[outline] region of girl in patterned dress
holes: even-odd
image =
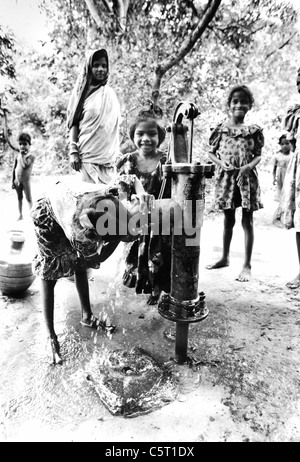
[[[146,193],[153,195],[155,199],[159,198],[163,181],[162,165],[166,162],[166,155],[158,149],[165,138],[165,130],[160,121],[161,113],[157,115],[152,107],[141,111],[130,128],[129,135],[137,149],[133,152],[124,155],[117,163],[117,170],[120,176],[128,174],[133,175],[139,179]],[[171,250],[170,236],[151,236],[151,227],[149,233],[139,237],[137,241],[127,244],[126,266],[123,278],[124,286],[135,288],[136,293],[150,294],[147,303],[152,305],[157,303],[162,290],[166,292],[170,292]],[[170,184],[168,181],[161,197],[171,197]],[[161,109],[155,106],[156,110]]]
[[[253,211],[262,208],[260,187],[256,167],[261,159],[261,151],[264,144],[264,139],[262,128],[257,125],[246,125],[244,121],[246,115],[253,105],[254,101],[252,93],[248,87],[243,85],[232,88],[226,101],[231,115],[228,122],[219,124],[212,132],[209,141],[211,148],[209,154],[210,159],[216,164],[215,181],[215,208],[223,210],[224,214],[223,251],[221,259],[215,263],[207,266],[206,269],[214,269],[228,266],[231,240],[235,223],[235,216],[237,207],[242,207],[242,225],[245,235],[245,256],[242,270],[236,279],[243,282],[249,281],[251,274],[251,259],[254,240],[253,219]]]

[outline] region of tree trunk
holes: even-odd
[[[118,21],[121,29],[125,31],[127,20],[127,14],[130,0],[113,0],[113,8],[108,0],[100,0],[105,9],[109,14],[115,14]],[[96,0],[84,0],[90,13],[96,24],[100,28],[101,26],[100,8],[96,5],[100,2]]]
[[[126,29],[127,17],[127,13],[129,5],[129,1],[131,0],[114,0],[114,4],[115,8],[121,28],[124,30]]]

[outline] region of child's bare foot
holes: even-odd
[[[292,289],[296,289],[300,287],[300,273],[298,276],[291,281],[290,281],[285,285],[289,288]]]
[[[248,282],[250,280],[251,274],[251,268],[250,266],[248,267],[244,267],[239,275],[236,279],[237,281],[244,282]]]
[[[206,266],[206,269],[216,269],[229,266],[229,260],[225,258],[222,258],[222,259],[213,264],[209,265]]]
[[[83,316],[80,322],[80,324],[86,327],[89,327],[93,329],[97,329],[99,325],[99,319],[92,314],[88,314],[88,315]]]
[[[60,353],[60,346],[56,336],[55,338],[50,338],[51,349],[52,351],[53,364],[62,364],[63,361],[61,356]]]
[[[151,295],[148,297],[147,302],[148,305],[153,305],[157,304],[160,297],[162,291],[161,291],[160,287],[156,284],[155,284],[151,291]]]
[[[157,304],[160,296],[160,292],[159,294],[152,294],[148,297],[147,302],[148,305],[153,305]]]
[[[19,221],[23,220],[23,216],[21,214],[17,220],[18,221]]]

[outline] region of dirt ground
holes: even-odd
[[[235,280],[243,262],[243,237],[239,212],[233,238],[230,267],[211,271],[205,269],[205,265],[216,260],[221,252],[222,228],[223,216],[218,213],[205,213],[201,236],[199,289],[205,292],[209,315],[204,321],[190,326],[188,352],[192,364],[179,366],[174,361],[174,324],[158,315],[157,306],[147,306],[145,295],[136,296],[133,291],[122,285],[122,248],[93,273],[90,281],[91,297],[95,315],[104,309],[117,325],[117,331],[109,338],[102,332],[95,334],[79,325],[80,315],[79,304],[73,282],[65,280],[57,284],[55,320],[56,328],[66,362],[61,366],[51,366],[41,310],[39,283],[37,279],[22,297],[0,296],[0,359],[1,383],[0,440],[4,442],[26,441],[125,442],[300,442],[300,344],[299,340],[300,320],[300,291],[288,289],[285,284],[296,275],[298,269],[294,233],[272,224],[272,216],[276,206],[270,173],[262,170],[260,177],[263,188],[264,209],[255,213],[255,240],[252,265],[252,279],[246,284]],[[176,398],[149,413],[130,418],[112,415],[104,405],[87,379],[91,358],[104,349],[129,348],[141,346],[161,363],[169,366],[178,389]],[[3,180],[0,191],[1,229],[1,252],[7,251],[7,231],[18,226],[25,229],[27,250],[34,249],[34,238],[27,210],[24,222],[16,222],[17,204],[15,195]],[[33,190],[35,196],[54,179],[34,177]]]

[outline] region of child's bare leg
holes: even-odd
[[[22,209],[23,211],[23,189],[22,185],[18,184],[17,186],[16,184],[16,189],[18,201],[18,206],[19,216],[18,220],[22,220],[23,218]]]
[[[251,260],[254,240],[253,219],[253,212],[242,209],[242,226],[244,230],[245,236],[245,258],[242,270],[238,277],[235,279],[242,282],[246,282],[250,280],[251,274]]]
[[[24,190],[27,202],[30,210],[32,209],[32,202],[31,187],[30,183],[26,183],[24,186]]]
[[[299,272],[297,276],[291,281],[290,281],[286,284],[288,288],[293,289],[295,289],[300,287],[300,232],[296,232],[296,242],[297,250],[299,265]]]
[[[46,280],[42,279],[42,299],[43,311],[46,327],[51,344],[53,359],[53,364],[59,364],[63,361],[60,355],[60,349],[56,334],[54,328],[54,288],[56,284],[56,280]]]
[[[89,286],[87,274],[87,270],[80,270],[75,272],[75,282],[77,289],[81,305],[81,310],[82,314],[80,323],[84,326],[96,329],[100,327],[108,332],[112,332],[115,330],[116,326],[110,323],[110,319],[108,315],[104,316],[104,319],[98,319],[92,312],[90,302],[89,290]]]
[[[223,243],[223,253],[221,259],[216,262],[216,263],[206,266],[207,269],[215,269],[224,267],[229,266],[229,258],[230,248],[233,232],[233,228],[235,224],[235,209],[224,210],[224,220]]]
[[[79,270],[75,272],[75,282],[79,297],[81,306],[81,322],[85,324],[90,325],[93,321],[94,317],[92,312],[90,303],[89,286],[87,274],[87,270]],[[96,325],[94,326],[91,325],[91,327],[96,327]]]
[[[160,288],[157,286],[155,286],[152,291],[151,295],[148,297],[147,302],[148,305],[153,305],[157,304],[160,296],[161,292]]]
[[[18,220],[22,220],[23,218],[22,210],[23,208],[23,199],[19,197],[18,200],[18,206],[19,216]]]

